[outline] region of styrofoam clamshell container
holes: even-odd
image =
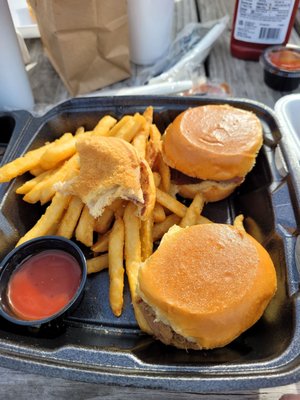
[[[278,280],[278,290],[261,319],[252,327],[227,346],[218,349],[201,351],[187,351],[164,345],[139,330],[134,317],[127,285],[125,291],[125,304],[122,316],[117,319],[111,312],[108,299],[108,272],[104,271],[88,277],[84,299],[74,313],[65,320],[65,330],[54,335],[30,331],[13,326],[4,320],[0,319],[0,364],[8,367],[76,380],[128,386],[186,392],[215,392],[252,389],[282,385],[300,380],[300,320],[299,275],[295,260],[295,248],[300,222],[300,174],[299,161],[294,150],[295,145],[290,136],[281,131],[280,124],[273,110],[259,103],[243,99],[213,99],[197,97],[171,97],[140,96],[136,97],[87,98],[70,100],[55,107],[44,115],[37,118],[27,113],[0,113],[0,132],[7,135],[7,149],[2,162],[7,162],[48,141],[56,139],[64,132],[74,132],[78,126],[84,126],[88,130],[92,129],[103,115],[108,114],[120,119],[123,115],[144,111],[147,106],[152,105],[154,109],[154,121],[162,133],[179,113],[188,108],[208,104],[229,104],[255,113],[262,123],[264,134],[264,144],[257,158],[256,165],[246,178],[245,182],[226,200],[205,205],[203,214],[215,222],[233,223],[235,216],[241,213],[245,216],[245,228],[267,249],[275,264]],[[4,257],[17,241],[35,222],[44,210],[40,206],[25,203],[14,191],[29,175],[16,178],[11,182],[0,185],[0,258]],[[279,148],[283,168],[278,168],[275,155]]]
[[[290,136],[295,143],[296,149],[298,151],[299,159],[300,161],[300,93],[283,96],[277,101],[275,105],[275,113],[279,121],[282,130],[284,134]]]
[[[300,164],[300,93],[283,96],[277,101],[275,105],[275,114],[279,121],[280,128],[283,135],[290,143],[291,151],[294,152],[294,157],[296,164],[298,161],[298,167]],[[295,251],[295,258],[297,267],[300,272],[300,237],[299,235],[296,242]]]

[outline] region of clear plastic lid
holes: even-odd
[[[283,77],[300,78],[300,46],[288,45],[286,46],[272,46],[265,49],[260,58],[260,61],[264,68],[269,72]]]

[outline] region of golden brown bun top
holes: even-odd
[[[168,127],[163,137],[163,149],[165,161],[172,167],[190,176],[202,179],[219,181],[232,179],[238,177],[243,177],[252,169],[257,154],[262,144],[263,137],[261,123],[254,113],[226,105],[207,105],[188,109],[177,116],[173,122]]]
[[[80,168],[79,175],[72,180],[65,182],[60,189],[60,191],[79,196],[83,202],[89,206],[91,214],[95,217],[101,214],[105,206],[111,204],[114,199],[119,197],[143,203],[143,194],[141,189],[140,174],[140,160],[133,146],[129,143],[122,139],[114,137],[104,137],[92,135],[79,137],[76,144],[80,159]]]
[[[204,224],[181,229],[169,231],[157,250],[140,268],[137,292],[145,302],[149,304],[156,313],[158,319],[170,325],[174,331],[198,343],[199,347],[208,348],[219,347],[228,343],[253,324],[262,314],[266,306],[276,290],[276,274],[271,258],[265,249],[248,234],[229,225],[217,224]]]

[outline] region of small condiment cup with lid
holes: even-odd
[[[62,321],[65,316],[73,311],[82,298],[86,281],[87,273],[86,261],[82,250],[70,240],[57,236],[44,236],[26,242],[12,250],[2,261],[0,265],[0,315],[11,323],[24,327],[39,328],[47,326],[59,325],[58,321]]]
[[[287,45],[285,46],[272,46],[265,49],[260,58],[260,62],[264,69],[264,81],[269,87],[275,90],[289,92],[295,90],[299,86],[300,80],[300,46]]]

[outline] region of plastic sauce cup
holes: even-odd
[[[28,241],[12,250],[3,260],[0,266],[0,315],[13,324],[30,327],[40,327],[67,316],[78,304],[82,297],[87,275],[87,270],[85,257],[79,247],[68,239],[56,236],[45,236]]]
[[[260,62],[264,69],[264,80],[267,85],[274,90],[290,92],[298,88],[300,81],[300,47],[296,46],[288,45],[286,46],[276,46],[268,47],[262,54],[260,58]]]

